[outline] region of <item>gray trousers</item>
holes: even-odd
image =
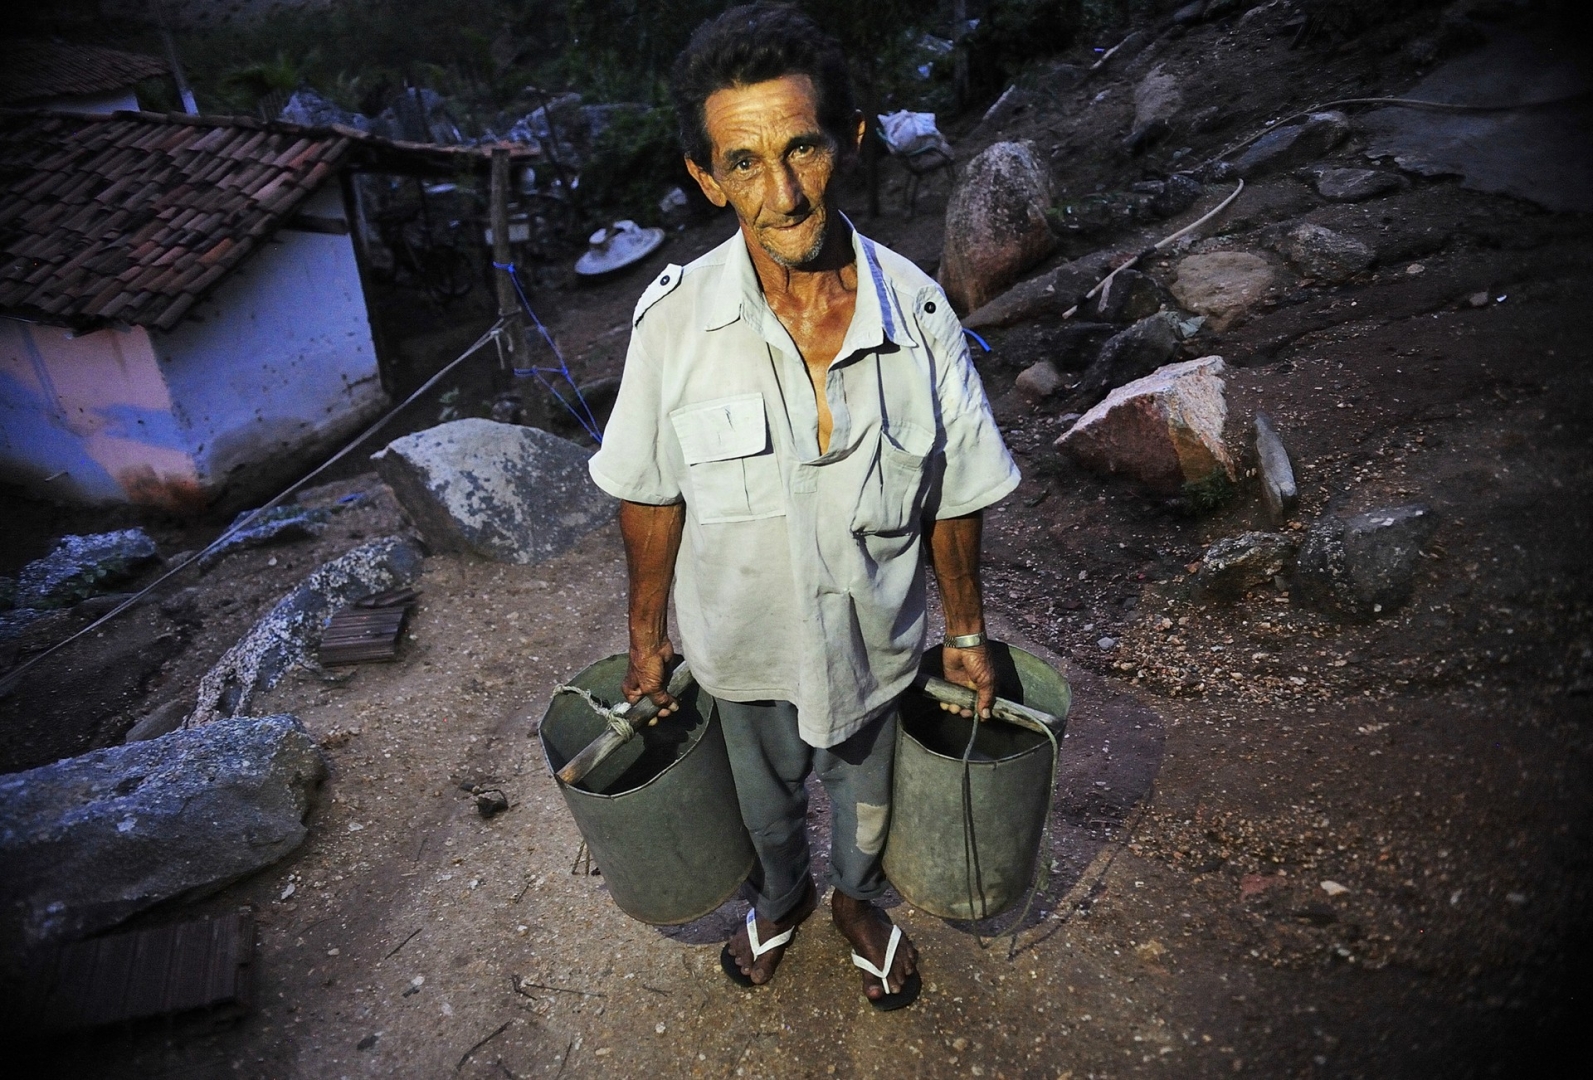
[[[894,707],[842,743],[830,748],[812,748],[799,737],[797,707],[786,701],[732,702],[716,701],[743,817],[759,860],[747,880],[758,915],[773,922],[784,917],[803,899],[810,876],[810,856],[806,830],[807,794],[803,783],[810,772],[816,772],[831,803],[830,883],[840,891],[859,900],[872,900],[884,893],[887,883],[880,863],[888,827],[897,714]]]

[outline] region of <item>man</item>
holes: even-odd
[[[743,815],[759,858],[749,883],[755,907],[721,955],[726,974],[747,987],[769,981],[795,928],[817,907],[805,833],[805,776],[816,770],[832,802],[831,909],[876,1008],[900,1008],[918,994],[917,953],[873,902],[887,888],[880,861],[888,824],[897,699],[916,674],[926,635],[924,545],[936,572],[947,623],[946,677],[977,690],[980,716],[989,716],[995,681],[985,650],[978,568],[982,508],[1010,493],[1020,478],[998,432],[955,316],[941,290],[910,262],[858,235],[832,204],[832,181],[858,150],[866,128],[851,102],[845,61],[834,42],[794,8],[764,3],[732,9],[696,30],[671,79],[689,171],[710,201],[737,214],[737,235],[686,267],[668,266],[638,302],[622,386],[591,476],[618,499],[629,574],[630,660],[624,694],[675,707],[665,688],[674,652],[666,625],[672,583],[681,640],[700,688],[716,699]]]

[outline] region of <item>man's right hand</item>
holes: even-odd
[[[622,501],[619,510],[619,522],[627,559],[629,593],[628,616],[629,660],[621,691],[632,705],[645,695],[660,707],[659,716],[669,715],[679,707],[666,688],[675,652],[668,636],[667,609],[673,571],[683,533],[685,504],[648,505]]]
[[[678,702],[666,691],[675,654],[672,644],[666,637],[657,647],[650,649],[639,649],[633,646],[629,651],[628,668],[622,684],[622,694],[633,705],[645,696],[660,708],[657,716],[650,723],[656,723],[658,719],[669,715],[678,709]]]

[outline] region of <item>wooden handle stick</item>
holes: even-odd
[[[561,782],[572,785],[579,782],[632,736],[622,735],[611,725],[555,774]],[[633,734],[649,724],[658,714],[659,708],[650,698],[644,697],[633,705],[616,707],[613,713],[630,726]],[[671,697],[678,698],[692,684],[693,678],[688,663],[683,660],[672,674],[667,689]]]
[[[993,717],[1044,734],[1060,735],[1064,727],[1063,719],[1049,713],[997,697],[991,710]],[[914,686],[937,702],[953,705],[961,709],[975,710],[977,706],[977,694],[974,690],[948,682],[941,678],[922,674],[914,681]]]

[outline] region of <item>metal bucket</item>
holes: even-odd
[[[885,872],[897,891],[915,906],[945,919],[983,919],[1002,913],[1020,900],[1032,880],[1054,781],[1053,747],[1046,735],[998,720],[981,721],[967,768],[969,800],[964,799],[964,754],[975,721],[946,712],[928,698],[910,691],[903,699],[896,751],[891,823],[883,859]],[[1065,719],[1071,703],[1071,689],[1063,676],[1027,651],[992,641],[989,649],[998,674],[998,695]],[[939,650],[925,655],[925,670],[941,675]]]
[[[680,710],[639,733],[602,762],[576,786],[556,781],[617,906],[634,918],[653,925],[683,924],[714,910],[734,893],[753,867],[755,854],[741,817],[723,736],[711,698],[692,687],[679,696]],[[556,693],[541,724],[540,735],[547,767],[554,774],[607,727],[606,721],[576,694]],[[618,702],[627,659],[617,654],[592,665],[570,681],[606,702]],[[698,707],[707,702],[707,715]]]

